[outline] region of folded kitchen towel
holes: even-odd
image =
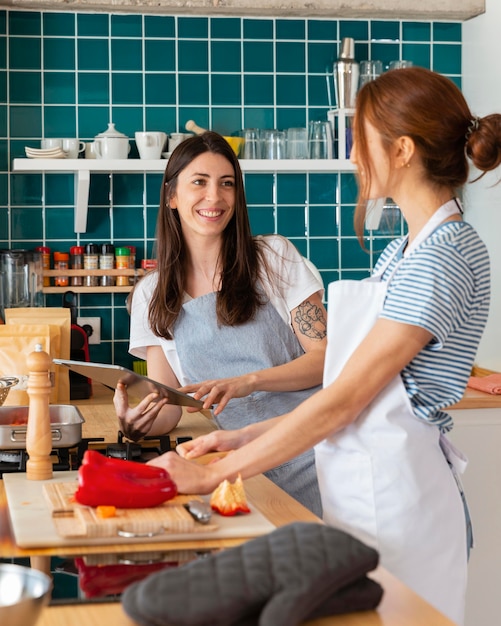
[[[469,378],[467,386],[474,389],[488,393],[496,395],[501,395],[501,374],[494,374],[483,377],[477,377],[473,376]]]
[[[262,626],[295,626],[310,617],[373,608],[379,603],[383,593],[379,584],[366,578],[365,574],[377,566],[379,557],[377,552],[343,531],[321,524],[296,522],[245,543],[171,570],[164,570],[128,587],[122,595],[123,610],[141,626],[231,626],[255,624]]]

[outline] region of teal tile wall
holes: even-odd
[[[135,15],[0,10],[0,248],[30,248],[42,244],[64,252],[72,245],[92,242],[136,245],[138,259],[152,256],[161,174],[92,175],[87,232],[76,235],[73,231],[74,184],[72,175],[11,173],[11,159],[24,156],[24,146],[39,147],[42,137],[75,136],[88,142],[111,121],[131,138],[136,130],[182,131],[188,118],[224,134],[233,134],[245,127],[282,128],[305,125],[310,119],[325,119],[330,106],[327,73],[331,70],[342,36],[355,37],[357,60],[380,58],[386,66],[391,60],[404,58],[448,75],[461,86],[461,23],[414,21]],[[367,238],[368,253],[360,250],[352,225],[357,186],[352,173],[333,173],[247,174],[245,178],[252,227],[255,234],[278,232],[290,238],[319,268],[326,284],[342,277],[362,278],[368,275],[379,252],[390,239],[403,231],[398,211],[386,210],[392,219]],[[131,360],[127,353],[128,321],[123,294],[85,294],[78,297],[79,314],[102,317],[102,344],[91,347],[91,358],[130,366]],[[59,306],[62,298],[46,295],[47,306]],[[131,159],[138,156],[132,141]]]

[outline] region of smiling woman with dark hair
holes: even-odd
[[[317,390],[321,384],[326,342],[326,312],[321,300],[323,285],[292,244],[281,236],[252,237],[239,161],[228,144],[219,134],[208,132],[186,140],[175,149],[168,161],[162,185],[157,227],[157,252],[158,270],[149,274],[138,283],[132,297],[130,352],[147,360],[148,376],[204,399],[205,408],[215,405],[213,415],[220,428],[238,428],[291,410]],[[134,408],[129,407],[125,388],[119,385],[114,398],[122,430],[131,438],[168,433],[180,419],[180,409],[162,401],[152,404],[150,395]],[[313,453],[311,449],[276,468],[273,462],[267,476],[317,514],[322,514]]]

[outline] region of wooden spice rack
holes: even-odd
[[[79,270],[70,269],[60,270],[43,270],[43,278],[48,277],[52,278],[61,277],[68,277],[68,285],[62,286],[44,286],[42,290],[44,294],[59,294],[65,291],[71,291],[75,293],[129,293],[132,289],[133,285],[116,286],[77,286],[71,284],[71,278],[76,277],[97,276],[95,277],[110,276],[116,277],[123,276],[134,277],[134,283],[145,274],[145,270],[137,268],[135,269],[103,269],[87,270],[83,269]]]

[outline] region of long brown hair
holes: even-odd
[[[252,237],[247,208],[242,174],[238,160],[233,150],[221,135],[208,131],[201,135],[191,137],[183,142],[174,150],[167,163],[162,183],[159,211],[157,221],[157,243],[158,278],[149,307],[149,320],[151,328],[157,336],[172,340],[172,331],[184,300],[186,251],[178,210],[170,208],[170,199],[175,194],[179,175],[195,158],[206,152],[223,155],[231,164],[235,175],[235,211],[224,232],[220,254],[222,263],[221,288],[217,293],[216,310],[218,322],[223,325],[235,325],[242,324],[251,319],[262,302],[262,294],[256,286],[264,261],[257,241]]]
[[[363,121],[368,120],[379,132],[389,158],[391,145],[398,137],[408,136],[413,139],[428,181],[440,187],[448,187],[457,193],[468,180],[469,168],[467,156],[482,173],[496,168],[501,163],[501,116],[497,113],[480,119],[473,116],[459,88],[448,78],[421,67],[412,67],[393,70],[384,73],[375,80],[365,84],[357,95],[356,110],[353,128],[357,145],[357,158],[365,174],[363,183],[359,183],[359,194],[355,218],[355,230],[362,244],[365,217],[372,172]]]

